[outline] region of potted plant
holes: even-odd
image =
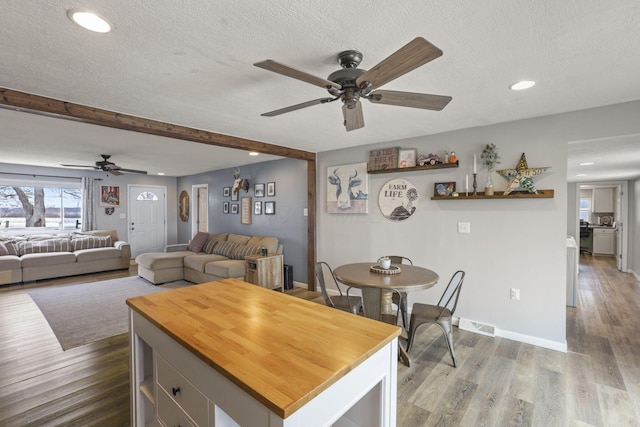
[[[492,173],[494,169],[496,164],[500,163],[499,160],[499,156],[495,144],[486,144],[486,145],[481,154],[481,158],[483,165],[487,168],[488,172],[487,178],[485,186],[485,195],[490,196],[494,194],[493,188],[492,177]]]

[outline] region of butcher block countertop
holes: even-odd
[[[286,418],[341,378],[400,334],[400,328],[233,279],[218,281],[127,299],[128,306],[145,318],[192,353],[282,418]]]

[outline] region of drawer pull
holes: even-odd
[[[178,395],[177,394],[181,391],[180,388],[181,387],[174,388],[176,387],[172,387],[172,393],[174,397]]]

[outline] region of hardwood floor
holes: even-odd
[[[425,327],[420,331],[412,352],[413,365],[410,369],[399,363],[398,382],[398,426],[640,426],[640,315],[640,283],[632,275],[616,272],[612,257],[581,257],[577,308],[567,308],[568,353],[562,353],[500,338],[491,338],[454,328],[458,368],[453,368],[441,333],[435,326]],[[0,287],[0,426],[129,426],[128,353],[127,333],[64,352],[35,304],[21,290],[21,286]],[[41,282],[26,286],[35,286],[109,279],[137,274],[133,265],[128,272],[103,273]],[[299,297],[323,303],[319,294],[295,288],[291,293]]]

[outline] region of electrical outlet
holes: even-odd
[[[520,289],[516,288],[511,288],[510,291],[510,298],[513,300],[520,300]]]
[[[458,222],[458,233],[467,233],[465,234],[471,233],[470,228],[470,222]]]

